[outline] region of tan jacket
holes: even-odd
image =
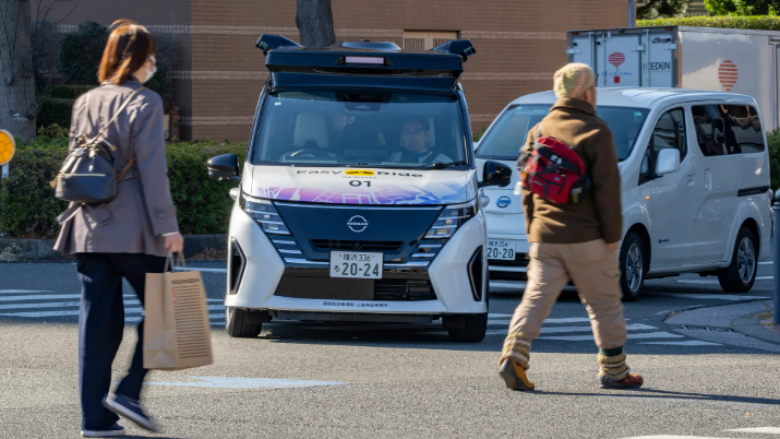
[[[577,204],[554,204],[534,195],[529,191],[523,189],[522,194],[526,223],[526,229],[529,241],[562,244],[582,243],[602,239],[607,243],[618,242],[622,237],[621,183],[612,134],[606,122],[597,117],[592,106],[582,100],[572,99],[559,99],[542,122],[541,136],[554,137],[576,150],[583,160],[591,179],[591,186]],[[530,148],[535,140],[537,128],[533,127],[529,132],[524,150]]]
[[[117,185],[117,195],[111,202],[94,205],[77,205],[72,202],[67,211],[57,218],[62,228],[54,249],[66,255],[81,253],[138,253],[161,256],[167,256],[162,235],[179,231],[176,212],[170,192],[165,146],[163,119],[163,104],[159,95],[148,89],[139,92],[109,128],[105,136],[108,143],[115,146],[115,166],[118,173],[135,155],[136,163]],[[76,147],[74,139],[83,134],[90,138],[98,134],[132,92],[143,86],[133,77],[123,85],[105,84],[89,92],[89,100],[84,94],[74,102],[70,135],[70,152]]]

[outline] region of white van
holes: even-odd
[[[645,279],[692,273],[717,276],[724,292],[749,292],[755,280],[758,263],[770,257],[771,213],[769,163],[765,133],[756,101],[752,97],[728,93],[666,88],[598,88],[596,113],[611,127],[620,163],[624,229],[620,252],[621,284],[625,300],[637,300]],[[482,188],[482,202],[487,219],[489,272],[491,280],[510,283],[525,280],[528,247],[520,198],[512,190],[519,177],[515,166],[518,152],[525,141],[528,129],[540,121],[556,101],[553,91],[520,97],[506,107],[485,133],[476,152],[477,160],[498,160],[513,168],[513,184],[508,188]]]
[[[457,82],[467,56],[474,51],[469,40],[454,40],[427,52],[405,52],[393,43],[343,42],[325,49],[308,50],[281,36],[264,35],[257,44],[267,55],[266,65],[272,73],[259,98],[249,150],[242,170],[234,153],[209,159],[209,174],[216,179],[241,178],[240,187],[232,191],[235,201],[230,219],[227,294],[227,332],[234,337],[256,337],[269,319],[282,320],[423,323],[441,321],[454,341],[480,341],[485,337],[488,311],[485,219],[477,199],[479,187],[510,184],[511,169],[495,161],[484,164],[488,177],[478,184],[466,100]]]

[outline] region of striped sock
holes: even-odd
[[[510,333],[505,340],[505,342],[499,366],[503,363],[505,359],[509,358],[524,369],[529,369],[529,361],[531,344],[531,340],[522,333],[514,333]]]
[[[598,356],[598,361],[600,365],[600,372],[599,376],[605,378],[612,380],[619,380],[625,377],[630,371],[630,370],[626,363],[626,355],[622,347],[618,348],[605,350],[601,349]]]

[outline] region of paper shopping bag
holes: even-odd
[[[213,355],[210,334],[210,326],[205,292],[200,272],[195,271],[169,272],[163,273],[147,273],[146,278],[143,354],[144,367],[148,369],[167,370],[179,370],[213,364]],[[169,262],[173,259],[169,255]]]

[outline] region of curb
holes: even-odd
[[[752,313],[737,319],[732,322],[732,326],[733,330],[747,336],[761,340],[773,344],[780,345],[780,335],[773,334],[770,332],[760,327],[754,313]]]
[[[0,238],[0,263],[5,262],[72,262],[74,259],[61,255],[53,250],[55,240],[41,239]],[[184,256],[189,258],[196,254],[211,250],[227,250],[227,235],[185,235]]]

